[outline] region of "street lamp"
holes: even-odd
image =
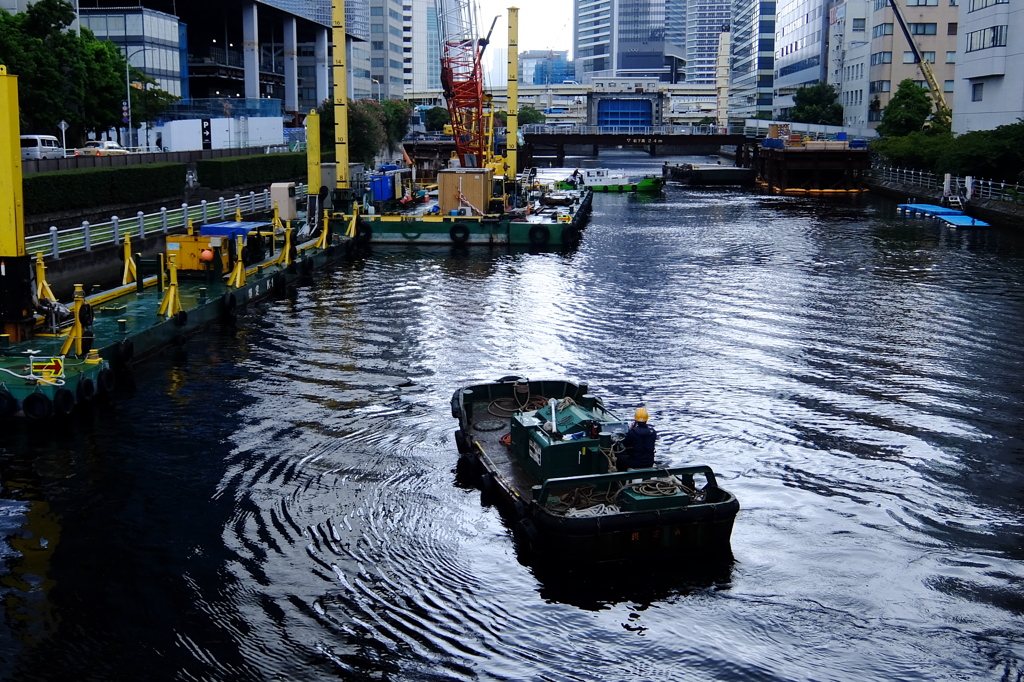
[[[381,100],[381,82],[376,79],[371,79],[373,83],[377,85],[377,98],[378,104]]]
[[[125,145],[130,147],[132,125],[131,102],[130,89],[131,91],[129,72],[129,64],[130,58],[146,50],[148,48],[143,47],[129,54],[126,46],[125,50],[126,58],[126,101],[128,120],[128,137],[129,145]]]

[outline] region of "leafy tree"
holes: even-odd
[[[494,112],[494,127],[507,127],[507,112],[503,110],[499,110]]]
[[[130,91],[132,104],[132,126],[138,130],[144,122],[153,124],[169,106],[181,98],[156,87],[157,81],[135,68],[130,69],[132,83],[141,83],[143,88],[132,87]],[[147,137],[150,132],[147,127]]]
[[[86,70],[85,81],[88,85],[85,89],[83,96],[74,113],[75,120],[83,130],[103,130],[121,125],[121,117],[122,103],[126,95],[124,77],[126,62],[116,45],[108,41],[96,41],[87,29],[83,28],[83,62]]]
[[[976,131],[967,133],[955,138],[947,148],[939,161],[943,171],[961,175],[972,175],[977,177],[1019,182],[1024,171],[1024,121],[1018,119],[1017,123],[1000,126],[990,131]]]
[[[427,131],[442,131],[445,125],[450,124],[450,115],[447,109],[442,107],[433,107],[426,111],[424,119],[425,123],[425,127]]]
[[[410,119],[413,109],[413,105],[407,101],[396,99],[390,99],[381,103],[385,122],[386,144],[389,152],[393,152],[399,145],[408,133]]]
[[[696,125],[700,125],[701,126],[714,124],[716,123],[716,119],[712,117],[708,116],[704,116],[703,118],[698,121]]]
[[[789,111],[789,121],[794,122],[831,125],[843,125],[843,107],[838,102],[838,94],[832,84],[826,83],[818,83],[813,85],[800,87],[794,95],[794,105]]]
[[[871,143],[871,150],[884,158],[887,164],[899,167],[926,170],[937,170],[940,166],[940,160],[947,152],[953,140],[952,134],[936,135],[929,134],[923,131],[914,131],[908,135],[884,137]]]
[[[386,146],[385,118],[383,108],[376,100],[364,99],[358,101],[348,100],[349,162],[363,163],[368,167],[373,167],[376,156]],[[321,147],[329,158],[334,148],[335,131],[334,126],[335,119],[333,101],[325,100],[319,108],[321,135]]]
[[[544,123],[546,120],[546,116],[532,106],[528,105],[524,105],[519,109],[518,118],[519,125],[524,125],[538,123]]]
[[[905,136],[912,132],[921,131],[932,110],[932,103],[927,90],[910,79],[903,79],[882,113],[882,120],[877,127],[877,132],[883,136]]]

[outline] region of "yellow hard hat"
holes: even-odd
[[[634,418],[634,420],[638,422],[642,422],[647,423],[649,416],[647,410],[643,407],[639,407],[636,411]]]

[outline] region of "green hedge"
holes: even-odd
[[[38,173],[23,177],[24,210],[26,215],[36,215],[65,210],[80,209],[126,203],[140,203],[181,195],[184,189],[186,165],[181,163],[162,163],[133,166],[84,169]]]
[[[307,164],[305,152],[293,153],[289,152],[248,156],[201,160],[197,162],[197,175],[201,186],[213,189],[225,189],[258,183],[263,184],[304,180],[307,175]]]

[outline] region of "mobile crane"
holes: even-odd
[[[899,8],[896,0],[888,0],[897,21],[911,48],[916,63],[918,63],[930,91],[936,110],[932,117],[933,122],[949,127],[950,121],[950,110],[930,64],[924,59],[911,34]]]

